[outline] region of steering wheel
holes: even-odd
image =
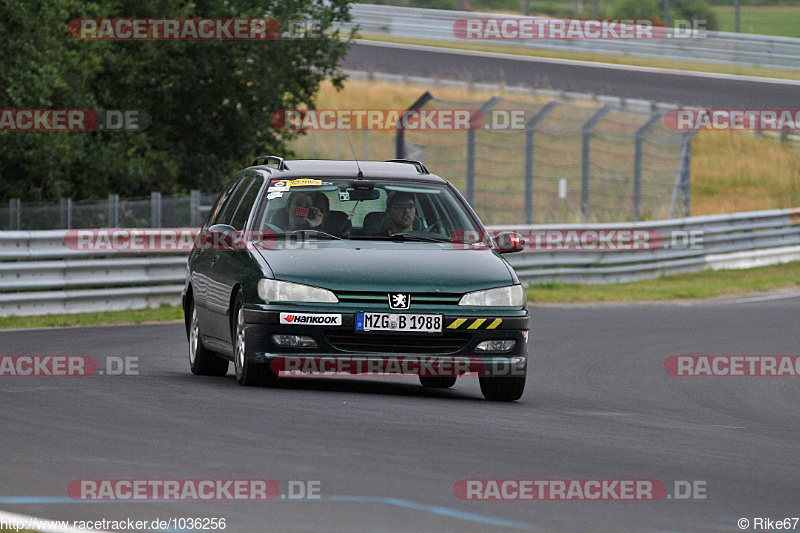
[[[436,220],[436,221],[426,228],[426,231],[431,232],[433,228],[442,223],[443,221],[443,217],[441,217]]]

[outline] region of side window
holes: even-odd
[[[234,187],[237,182],[235,179],[230,181],[223,191],[218,197],[211,209],[205,223],[204,222],[203,228],[205,229],[217,223],[222,208]]]
[[[231,225],[233,220],[233,216],[242,198],[248,189],[253,180],[252,176],[243,176],[233,190],[214,223],[217,224],[226,224]]]
[[[252,179],[249,187],[241,199],[230,224],[232,226],[237,230],[242,230],[248,219],[263,183],[263,178],[257,177]]]

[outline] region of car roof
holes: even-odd
[[[357,178],[359,166],[365,179],[411,179],[444,183],[444,179],[436,175],[428,173],[427,169],[421,163],[413,161],[358,161],[358,166],[354,160],[307,160],[281,160],[278,166],[266,165],[254,165],[249,167],[269,171],[273,177],[287,178],[304,177]]]

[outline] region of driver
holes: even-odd
[[[389,196],[387,203],[386,214],[389,224],[388,235],[392,235],[397,233],[410,232],[414,230],[413,226],[416,215],[415,197],[413,193],[403,192],[397,192]]]

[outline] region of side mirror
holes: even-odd
[[[223,248],[226,249],[233,250],[239,233],[235,228],[227,224],[215,224],[207,229],[212,241],[212,249],[219,250]]]
[[[499,233],[495,238],[499,253],[509,253],[518,252],[524,250],[525,245],[525,241],[519,233],[509,231]]]

